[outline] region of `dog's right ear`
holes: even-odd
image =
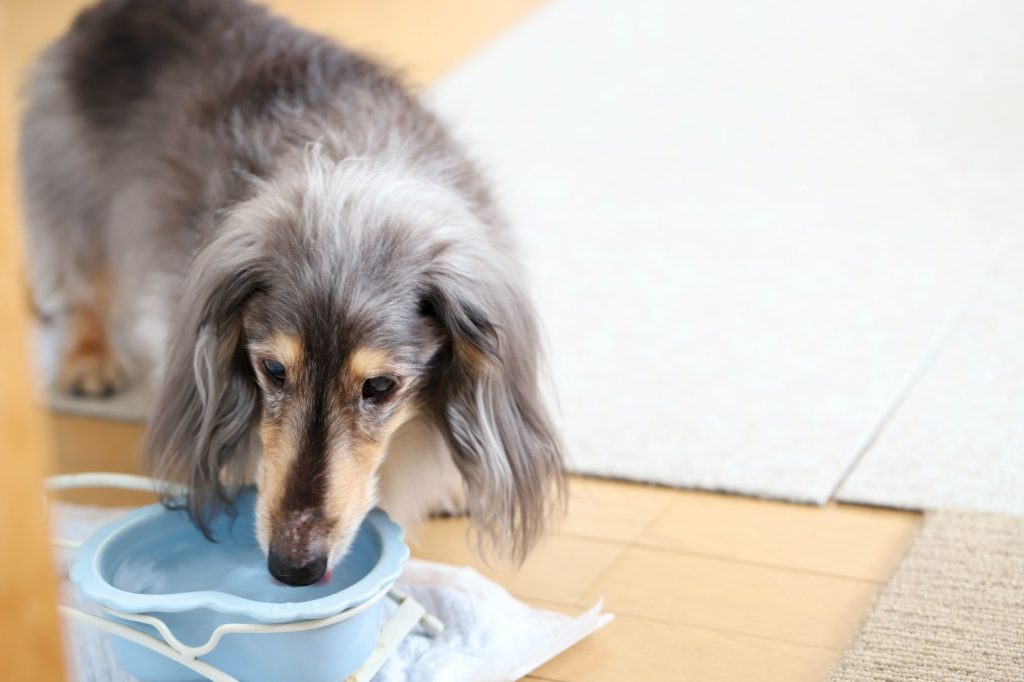
[[[463,243],[441,250],[426,278],[421,307],[443,327],[449,342],[447,362],[434,394],[439,423],[451,446],[453,460],[464,481],[470,515],[485,544],[519,564],[542,534],[551,515],[564,511],[565,486],[562,444],[540,390],[539,373],[541,347],[534,310],[516,270],[504,255],[487,244]]]
[[[188,271],[185,289],[170,330],[169,352],[144,443],[144,456],[147,469],[156,477],[189,486],[188,510],[197,526],[208,535],[210,519],[230,500],[230,487],[240,484],[255,447],[255,429],[260,409],[259,393],[243,345],[242,315],[246,302],[264,287],[256,244],[227,228],[197,254]]]

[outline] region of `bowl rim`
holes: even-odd
[[[107,547],[131,527],[158,515],[175,513],[157,502],[132,511],[100,528],[79,548],[68,576],[85,600],[112,610],[128,613],[180,613],[205,608],[223,614],[250,618],[263,623],[280,623],[328,617],[367,601],[396,581],[409,554],[402,529],[380,508],[372,509],[361,524],[369,526],[379,537],[381,552],[375,565],[358,581],[336,592],[312,600],[292,602],[264,602],[214,590],[208,590],[161,594],[136,593],[119,589],[104,578],[99,569],[99,563]]]

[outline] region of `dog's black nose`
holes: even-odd
[[[282,583],[292,586],[306,586],[317,582],[325,575],[327,566],[327,557],[323,556],[303,565],[296,565],[285,559],[271,550],[268,557],[268,569],[272,576]]]

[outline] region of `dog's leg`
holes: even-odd
[[[65,322],[64,343],[57,380],[58,388],[64,392],[91,397],[103,397],[111,395],[124,385],[124,373],[110,334],[111,281],[105,271],[100,271],[92,277],[89,296],[80,299],[70,305]]]
[[[31,97],[22,120],[19,151],[27,227],[27,274],[35,308],[42,319],[55,325],[61,338],[61,351],[56,378],[57,388],[67,392],[90,396],[110,395],[122,385],[125,377],[111,338],[111,314],[117,269],[112,267],[109,257],[110,201],[124,189],[124,182],[116,175],[121,164],[98,152],[96,131],[90,128],[77,101],[68,90],[63,51],[56,49],[47,52],[34,70],[27,89]]]
[[[429,516],[434,517],[448,518],[468,516],[469,509],[461,476],[453,464],[444,468],[444,479],[447,483],[445,494],[437,500],[433,506],[428,509]],[[450,463],[450,455],[447,462]]]
[[[381,497],[378,504],[408,531],[428,516],[460,516],[468,513],[462,479],[440,434],[424,419],[415,419],[401,428],[389,445],[387,457],[381,471]]]

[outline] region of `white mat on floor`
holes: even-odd
[[[1016,244],[1004,254],[931,366],[840,490],[839,500],[928,509],[948,507],[1024,515],[1024,245]]]
[[[450,75],[431,94],[435,105],[491,169],[522,244],[550,341],[550,355],[571,455],[580,472],[821,502],[827,500],[993,260],[1008,226],[1017,227],[1024,190],[1024,101],[1017,88],[1024,65],[1024,4],[954,0],[838,2],[554,0]]]
[[[511,596],[505,590],[468,567],[457,567],[419,560],[408,560],[398,585],[444,623],[447,628],[439,638],[431,639],[417,629],[403,640],[395,653],[373,679],[377,682],[454,682],[460,680],[499,682],[517,680],[610,622],[614,616],[601,612],[601,603],[576,617],[530,607]],[[72,624],[66,631],[72,679],[78,682],[130,682],[135,679],[121,668],[112,654],[105,634],[83,624]],[[62,538],[85,540],[96,528],[120,515],[123,511],[66,505],[56,505],[55,532]],[[71,584],[64,580],[62,592],[65,603],[77,603]],[[386,598],[383,606],[386,618],[397,607]],[[66,553],[62,562],[65,573],[73,556]]]
[[[125,390],[111,397],[97,398],[85,398],[68,395],[54,389],[48,389],[45,395],[46,403],[53,412],[120,421],[143,422],[147,419],[147,407],[151,398],[140,386],[131,386]]]

